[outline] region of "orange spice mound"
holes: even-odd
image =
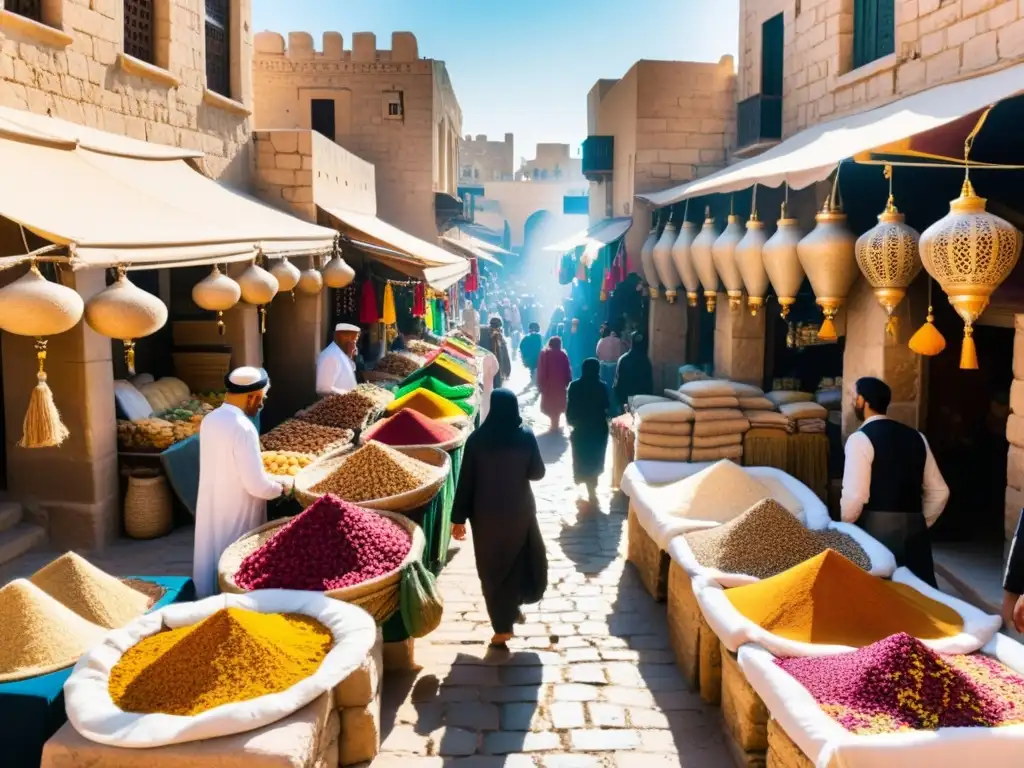
[[[894,634],[905,633],[919,639],[935,639],[954,636],[963,630],[963,619],[955,610],[924,595],[910,587],[872,576],[833,550],[826,551],[784,572],[756,583],[726,590],[726,597],[741,614],[769,632],[784,638],[799,642],[864,647]]]

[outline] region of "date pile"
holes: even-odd
[[[413,458],[379,442],[371,441],[346,457],[335,471],[310,489],[315,494],[334,494],[349,502],[362,502],[386,498],[415,490],[423,486],[437,477],[440,470],[431,465]]]
[[[290,418],[265,434],[260,439],[262,451],[288,452],[318,457],[330,452],[344,447],[352,442],[354,433],[350,430],[320,425]]]
[[[380,411],[381,407],[375,399],[362,392],[352,391],[343,394],[332,394],[325,397],[297,416],[301,420],[320,425],[349,430],[359,430],[365,427],[372,415]]]
[[[417,370],[421,367],[422,363],[411,356],[395,352],[389,352],[373,367],[376,372],[390,374],[404,378]]]

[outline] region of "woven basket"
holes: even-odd
[[[767,768],[814,768],[814,763],[806,757],[802,751],[790,738],[775,720],[771,719],[768,723],[767,730],[768,747],[766,761]]]
[[[699,690],[700,628],[701,611],[694,595],[690,577],[680,565],[673,560],[670,561],[667,594],[667,621],[670,645],[673,651],[677,665],[684,679],[692,690]]]
[[[433,446],[426,447],[401,447],[396,450],[409,456],[432,465],[437,469],[434,479],[418,488],[401,494],[374,500],[354,502],[360,506],[378,511],[402,512],[414,509],[431,499],[441,488],[451,470],[451,459],[445,451]],[[313,487],[342,467],[350,455],[346,454],[314,462],[301,471],[295,478],[294,489],[295,498],[306,508],[325,494],[312,491]]]
[[[192,392],[200,392],[219,391],[223,390],[225,378],[231,370],[231,354],[228,350],[224,352],[176,352],[172,353],[175,375],[187,384]]]
[[[408,563],[422,558],[426,542],[421,528],[402,514],[383,510],[373,510],[378,514],[391,520],[408,532],[411,538],[410,551],[399,567],[387,574],[346,588],[323,592],[326,596],[361,607],[373,616],[378,624],[382,623],[398,610],[402,572]],[[218,581],[222,592],[240,594],[248,592],[235,583],[234,577],[243,560],[273,536],[277,529],[292,518],[283,518],[265,524],[244,535],[224,551],[218,563]]]
[[[127,536],[134,539],[153,539],[167,535],[172,529],[173,518],[172,497],[164,476],[154,471],[138,470],[128,477],[128,488],[124,505],[124,525]]]
[[[762,758],[768,747],[767,725],[769,714],[762,700],[748,683],[735,655],[722,646],[720,652],[722,673],[721,680],[721,708],[726,729],[741,749],[753,757],[759,754]]]
[[[628,514],[628,546],[627,553],[628,559],[636,568],[645,587],[654,599],[660,602],[665,601],[667,594],[668,566],[669,558],[666,552],[660,550],[657,545],[640,524],[631,503]]]

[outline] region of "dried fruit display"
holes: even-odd
[[[324,426],[296,419],[289,419],[260,437],[261,446],[264,451],[286,451],[319,457],[350,444],[354,436],[352,430]]]
[[[374,400],[381,408],[385,407],[395,399],[394,393],[388,390],[370,383],[362,383],[357,385],[354,391],[364,395]]]
[[[335,471],[310,489],[313,493],[334,494],[347,501],[358,502],[381,499],[416,490],[437,477],[438,468],[408,456],[390,447],[372,440],[348,456]]]
[[[334,394],[328,395],[303,412],[297,413],[297,418],[315,424],[343,429],[361,430],[381,408],[374,399],[359,391],[352,391],[344,394]]]
[[[415,339],[406,341],[406,345],[409,351],[413,354],[424,357],[438,350],[439,347],[424,341]]]
[[[149,452],[157,452],[165,450],[174,444],[192,436],[199,430],[199,420],[179,421],[173,422],[158,418],[150,418],[137,421],[117,420],[118,443],[122,449]]]
[[[294,476],[313,461],[313,457],[307,454],[288,451],[264,451],[262,455],[264,469],[268,474],[276,476]]]
[[[390,374],[404,378],[420,368],[423,362],[410,355],[397,352],[389,352],[375,364],[374,372]]]

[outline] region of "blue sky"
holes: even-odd
[[[738,0],[253,0],[254,31],[309,31],[318,43],[322,31],[340,31],[349,49],[353,31],[373,31],[381,47],[389,46],[391,31],[411,31],[417,36],[420,55],[445,61],[463,112],[463,134],[486,134],[499,140],[507,131],[515,134],[516,166],[520,157],[533,158],[535,143],[548,141],[579,144],[586,135],[586,94],[597,79],[621,77],[637,59],[716,61],[725,53],[737,54]]]

